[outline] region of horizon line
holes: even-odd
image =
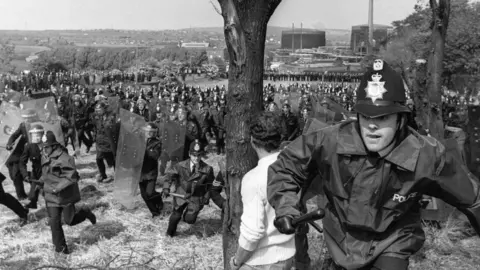
[[[0,29],[0,31],[56,31],[103,31],[107,30],[124,31],[147,31],[151,32],[172,31],[190,30],[194,29],[217,28],[221,29],[224,26],[204,26],[200,27],[190,27],[186,28],[168,29],[135,29],[113,28],[78,28],[56,29]],[[339,28],[326,28],[322,29],[308,28],[303,29],[313,29],[322,31],[329,30],[334,30],[351,31],[351,29]],[[274,25],[270,25],[267,27],[275,27],[280,28],[291,29],[291,27],[280,26]],[[352,25],[353,27],[357,25]]]

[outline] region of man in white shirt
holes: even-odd
[[[275,211],[267,200],[267,179],[268,167],[277,160],[278,155],[281,142],[281,121],[278,116],[271,112],[265,112],[261,116],[254,120],[250,127],[251,139],[251,145],[256,152],[259,158],[258,165],[247,173],[242,180],[241,192],[243,207],[243,213],[241,219],[239,245],[236,254],[232,259],[230,263],[232,269],[250,270],[255,269],[291,269],[295,252],[295,244],[294,235],[281,234],[274,225]]]

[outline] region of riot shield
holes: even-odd
[[[341,105],[335,101],[330,98],[326,98],[327,103],[329,108],[328,109],[336,113],[344,114],[345,115],[349,115],[350,113]]]
[[[5,148],[11,135],[18,129],[23,120],[21,116],[21,109],[3,101],[0,105],[0,170],[7,160],[10,154],[10,151],[7,151]],[[14,144],[14,149],[16,146]]]
[[[113,197],[120,203],[128,209],[134,209],[134,199],[137,193],[146,147],[146,139],[145,134],[142,128],[146,126],[146,123],[143,117],[132,113],[124,109],[120,109],[120,120],[121,120],[116,159],[114,190]]]
[[[317,102],[313,107],[313,116],[317,119],[325,123],[332,124],[335,122],[335,112],[332,111],[322,106],[321,106],[319,102]]]
[[[55,101],[53,97],[47,97],[45,98],[35,99],[23,101],[20,103],[20,107],[23,111],[24,110],[32,109],[36,111],[39,118],[41,122],[47,122],[51,120],[52,119],[57,119],[58,117],[58,112],[57,107]]]
[[[180,124],[176,122],[168,121],[163,125],[163,129],[161,137],[163,146],[165,151],[168,155],[173,164],[183,160],[184,148],[185,144],[186,128],[185,126],[181,126]]]
[[[120,107],[120,98],[117,96],[113,96],[115,97],[108,97],[107,100],[107,104],[108,108],[107,109],[108,111],[117,115],[119,114]]]

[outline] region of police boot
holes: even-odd
[[[177,226],[181,219],[182,214],[176,211],[173,211],[169,219],[168,227],[166,232],[166,236],[172,237],[176,234]]]
[[[85,210],[86,217],[91,223],[92,224],[96,224],[96,217],[94,213],[90,210]]]

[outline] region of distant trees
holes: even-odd
[[[451,4],[448,28],[446,35],[443,64],[443,71],[442,75],[444,83],[448,83],[454,74],[478,74],[480,71],[480,24],[475,22],[480,22],[480,2],[473,2],[466,0],[454,0]],[[415,59],[428,59],[432,45],[432,30],[434,26],[433,14],[430,5],[423,5],[417,4],[413,13],[403,20],[393,22],[395,29],[387,45],[387,49],[382,51],[383,57],[395,67],[402,71],[407,79],[411,77],[412,68],[415,64]]]
[[[46,70],[48,66],[54,63],[60,64],[69,69],[86,70],[90,69],[97,70],[108,70],[115,69],[124,70],[136,64],[140,63],[153,66],[163,66],[167,63],[179,62],[194,66],[200,66],[208,61],[206,50],[188,50],[184,48],[167,48],[159,49],[137,48],[103,48],[85,47],[81,48],[77,47],[60,47],[39,54],[39,58],[32,64],[35,70]]]
[[[0,72],[14,72],[15,68],[11,63],[14,58],[15,54],[15,46],[7,41],[0,41]]]

